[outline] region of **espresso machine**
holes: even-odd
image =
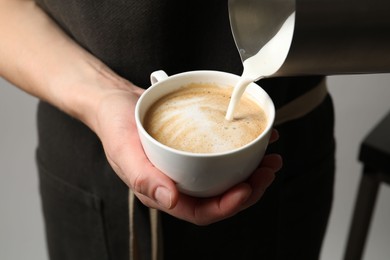
[[[255,54],[275,36],[282,25],[292,13],[295,13],[294,31],[288,53],[283,63],[277,71],[269,76],[328,75],[384,73],[390,72],[390,0],[229,0],[229,12],[232,32],[243,62]]]

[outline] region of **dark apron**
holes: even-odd
[[[329,215],[332,200],[334,165],[333,112],[331,101],[329,96],[321,105],[304,117],[277,127],[282,138],[269,149],[284,156],[284,165],[275,182],[258,204],[230,219],[205,227],[199,227],[162,214],[162,227],[165,259],[317,259]],[[149,75],[153,70],[164,69],[169,74],[190,70],[203,69],[218,70],[241,74],[242,66],[230,32],[226,0],[204,1],[154,0],[122,1],[85,0],[81,1],[39,0],[39,4],[56,20],[63,29],[81,45],[104,62],[120,75],[142,87],[149,86]],[[94,133],[78,121],[42,101],[38,109],[38,126],[39,142],[37,154],[42,202],[50,258],[55,260],[70,259],[112,259],[116,260],[129,259],[129,221],[128,188],[115,174],[106,160],[102,145]],[[311,89],[321,81],[322,77],[299,77],[264,80],[260,83],[272,97],[278,108]],[[137,201],[136,207],[140,217],[135,220],[140,259],[150,259],[150,233],[149,210]]]

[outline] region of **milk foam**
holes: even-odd
[[[234,120],[228,122],[225,118],[225,113],[229,103],[232,87],[222,87],[212,84],[194,84],[183,86],[180,90],[166,96],[159,100],[148,112],[145,118],[144,123],[145,128],[150,135],[160,142],[175,149],[197,153],[214,153],[232,150],[240,147],[252,141],[263,132],[267,121],[264,111],[249,97],[245,95],[236,111],[236,116]]]

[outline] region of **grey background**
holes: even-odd
[[[47,259],[44,237],[43,221],[40,206],[36,168],[34,160],[34,152],[36,145],[35,115],[37,100],[12,86],[0,78],[0,260],[19,260],[23,259],[38,260],[43,260]],[[336,260],[342,258],[360,174],[362,167],[357,158],[359,143],[369,131],[390,109],[390,74],[372,75],[334,76],[328,77],[328,85],[334,99],[336,110],[337,170],[334,206],[322,254],[322,260]],[[375,260],[388,260],[390,255],[390,188],[384,185],[380,191],[379,197],[369,237],[364,259]]]

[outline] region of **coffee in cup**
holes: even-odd
[[[159,142],[172,148],[193,153],[219,153],[233,150],[243,146],[251,142],[263,132],[267,125],[267,119],[265,113],[257,103],[249,95],[245,95],[241,98],[233,120],[226,120],[225,115],[230,99],[233,87],[229,86],[220,86],[214,83],[191,83],[181,87],[173,92],[162,97],[153,104],[146,114],[143,124],[147,132]]]

